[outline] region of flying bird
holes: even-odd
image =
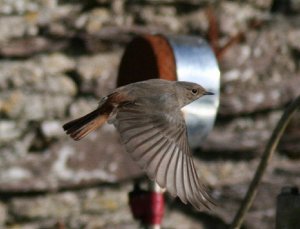
[[[83,138],[91,132],[105,123],[113,124],[119,133],[121,140],[129,154],[147,174],[149,178],[156,181],[161,188],[165,188],[173,196],[178,196],[184,204],[189,203],[193,205],[197,210],[201,210],[203,206],[209,209],[214,202],[208,193],[206,188],[199,180],[193,160],[191,151],[188,144],[187,129],[181,108],[204,95],[212,95],[213,93],[207,91],[201,86],[195,83],[180,81],[170,81],[158,79],[151,79],[130,84],[117,88],[110,94],[102,98],[99,103],[97,108],[89,114],[64,124],[63,127],[67,134],[77,141]]]

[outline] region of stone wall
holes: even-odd
[[[76,1],[60,1],[56,0],[32,1],[23,0],[13,1],[0,0],[0,228],[22,228],[26,229],[57,228],[137,228],[138,224],[132,219],[127,202],[127,194],[131,187],[132,179],[142,177],[142,173],[127,156],[119,142],[117,134],[112,126],[107,125],[81,142],[73,142],[63,132],[61,126],[66,121],[86,113],[96,106],[99,98],[114,88],[120,60],[126,44],[137,34],[152,32],[172,34],[189,34],[206,37],[216,49],[222,73],[221,82],[221,100],[216,126],[200,149],[195,150],[196,163],[200,176],[210,188],[218,206],[215,212],[199,213],[171,198],[167,198],[167,209],[163,226],[167,228],[201,228],[224,228],[231,220],[245,192],[268,139],[285,106],[299,94],[300,32],[299,15],[300,4],[291,0],[291,7],[277,7],[271,0],[223,1],[204,0],[200,1],[160,0],[156,1],[102,0]],[[274,228],[276,196],[284,185],[299,185],[299,121],[299,115],[289,127],[280,144],[278,152],[273,159],[261,185],[254,205],[247,216],[244,228]]]

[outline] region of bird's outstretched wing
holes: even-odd
[[[127,151],[132,157],[146,172],[149,177],[157,182],[162,188],[166,188],[173,196],[177,196],[185,203],[190,202],[196,209],[200,210],[204,205],[208,210],[213,203],[212,199],[207,192],[205,187],[199,181],[188,143],[186,127],[183,116],[180,110],[175,111],[171,114],[167,114],[159,110],[148,112],[143,106],[136,103],[132,103],[118,108],[115,119],[113,122],[120,134],[122,143],[125,145]]]

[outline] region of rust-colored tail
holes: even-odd
[[[106,121],[108,117],[108,113],[103,113],[101,108],[99,108],[84,116],[69,122],[63,125],[63,128],[66,132],[69,135],[75,140],[77,141],[81,139],[87,135],[92,131],[101,126]]]
[[[69,122],[63,125],[63,128],[66,132],[69,135],[75,140],[77,141],[81,139],[87,135],[92,131],[104,124],[107,120],[109,116],[113,111],[117,105],[126,101],[126,97],[118,92],[114,92],[106,97],[103,97],[99,104],[98,108],[95,110],[84,116]]]

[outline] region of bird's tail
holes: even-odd
[[[92,131],[104,124],[108,117],[107,113],[102,112],[102,109],[98,108],[97,109],[88,114],[84,116],[69,122],[63,125],[63,128],[66,132],[69,135],[75,140],[77,141],[81,139],[87,135]]]

